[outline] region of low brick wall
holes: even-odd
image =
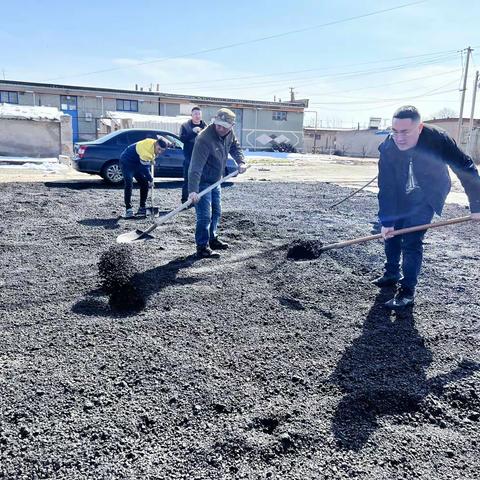
[[[45,157],[57,157],[61,154],[71,156],[73,152],[71,118],[69,115],[62,115],[60,121],[0,118],[0,156],[21,156],[36,157],[40,158]]]

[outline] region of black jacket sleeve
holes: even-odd
[[[180,136],[179,134],[180,139],[184,144],[187,143],[193,142],[197,134],[193,131],[190,125],[189,121],[188,121],[183,124],[182,125],[180,131]]]
[[[472,159],[459,148],[456,143],[451,137],[444,133],[442,133],[443,141],[443,155],[446,162],[448,164],[460,181],[468,197],[470,206],[470,210],[472,213],[476,213],[480,212],[480,177],[477,169]]]
[[[380,222],[384,227],[393,227],[398,217],[398,206],[397,189],[394,169],[388,160],[388,156],[385,151],[385,143],[379,146],[380,156],[378,164],[378,184],[379,190],[378,194],[379,212],[378,214]]]

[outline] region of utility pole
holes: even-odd
[[[312,153],[315,154],[316,152],[316,142],[317,138],[318,118],[318,112],[315,110],[304,110],[304,113],[314,113],[315,115],[315,123],[314,132],[313,149]]]
[[[457,131],[457,143],[460,144],[461,142],[461,132],[463,120],[463,111],[465,98],[466,88],[470,56],[473,48],[469,47],[467,49],[467,54],[465,68],[463,83],[461,100],[459,117]]]
[[[473,129],[474,122],[474,118],[475,106],[477,89],[479,88],[479,71],[477,70],[476,72],[473,89],[472,100],[471,112],[470,116],[469,131],[468,140],[469,138],[469,145],[471,145]]]

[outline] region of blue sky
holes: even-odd
[[[476,47],[470,67],[465,114],[469,115],[473,76],[480,63],[479,2],[442,0],[431,0],[391,11],[326,26],[321,25],[407,4],[413,0],[357,1],[298,1],[285,3],[276,1],[208,2],[191,1],[169,2],[138,0],[127,5],[109,0],[74,2],[43,1],[2,2],[2,17],[0,69],[7,79],[134,89],[135,83],[147,87],[159,83],[162,92],[254,99],[289,99],[289,87],[294,87],[297,98],[308,98],[322,125],[348,126],[355,122],[366,123],[370,116],[389,118],[396,106],[413,102],[427,117],[446,107],[458,112],[462,69],[462,56],[458,51],[469,46]],[[302,29],[306,30],[265,40],[209,52],[203,51]],[[309,114],[308,122],[313,122],[314,114]]]

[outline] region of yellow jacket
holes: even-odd
[[[136,151],[140,158],[140,160],[143,164],[147,163],[154,163],[156,157],[155,150],[155,146],[156,140],[154,139],[148,138],[143,140],[136,143]]]

